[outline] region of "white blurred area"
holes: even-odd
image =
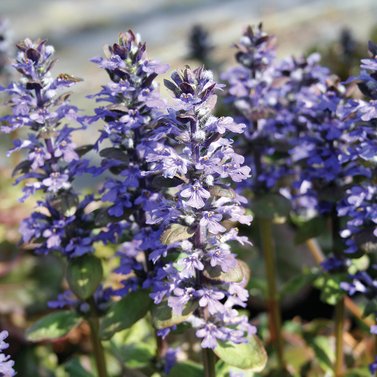
[[[277,36],[279,44],[279,54],[300,54],[314,44],[336,39],[341,29],[346,26],[351,29],[356,38],[367,41],[368,34],[377,21],[377,0],[202,0],[0,0],[0,17],[10,19],[16,41],[25,37],[35,38],[40,37],[48,39],[56,48],[56,54],[59,60],[55,68],[56,73],[65,72],[85,79],[75,89],[74,98],[80,107],[87,110],[93,107],[93,103],[86,99],[84,95],[96,92],[101,84],[106,83],[107,76],[88,60],[92,57],[101,55],[103,45],[115,42],[119,32],[124,31],[130,28],[139,33],[147,43],[149,57],[157,59],[170,64],[173,69],[187,64],[187,36],[193,24],[202,24],[210,33],[215,47],[214,58],[233,65],[233,43],[237,41],[246,25],[263,22],[266,31]]]

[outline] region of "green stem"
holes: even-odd
[[[204,377],[216,377],[215,366],[215,356],[214,352],[210,349],[208,348],[204,348],[203,351],[203,357],[204,373]]]
[[[268,287],[268,301],[269,323],[271,338],[272,343],[273,343],[277,353],[278,365],[281,371],[285,370],[284,352],[284,348],[281,327],[281,314],[277,286],[277,277],[275,255],[275,250],[272,232],[272,223],[270,219],[265,219],[259,218],[259,225],[263,251],[264,255],[265,265]]]
[[[343,347],[344,349],[343,340],[344,321],[345,317],[345,310],[344,297],[335,305],[335,326],[336,348],[336,355],[335,360],[334,373],[335,377],[339,377],[343,376],[343,368],[344,362]]]
[[[99,320],[97,316],[95,316],[88,319],[88,321],[90,328],[90,333],[93,349],[94,356],[98,373],[98,377],[108,377],[107,372],[105,356],[103,347],[101,341],[99,337]]]

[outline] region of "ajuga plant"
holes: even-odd
[[[246,129],[238,140],[238,148],[247,158],[247,165],[251,167],[251,178],[243,182],[242,188],[251,188],[254,193],[254,203],[259,203],[254,209],[263,244],[269,293],[268,301],[271,338],[277,351],[280,369],[285,369],[283,353],[283,340],[281,334],[281,317],[277,290],[274,246],[272,242],[272,229],[271,222],[274,214],[270,217],[266,208],[271,207],[269,201],[278,201],[286,208],[286,203],[282,197],[275,195],[278,188],[277,182],[284,176],[288,175],[287,151],[282,151],[285,158],[273,158],[281,153],[276,149],[277,141],[284,141],[284,134],[287,130],[285,119],[284,107],[282,113],[275,111],[282,106],[279,101],[279,91],[273,83],[275,78],[275,71],[272,65],[275,55],[275,39],[263,32],[261,23],[257,28],[248,27],[237,45],[236,59],[239,65],[225,72],[222,77],[227,83],[229,87],[227,91],[226,101],[235,114],[236,120],[246,124]],[[258,207],[262,209],[259,213],[255,211]],[[274,196],[266,195],[273,192]]]
[[[0,376],[5,377],[12,377],[16,375],[15,371],[13,367],[14,365],[14,361],[9,358],[11,357],[4,354],[4,350],[8,348],[9,347],[8,342],[7,344],[5,340],[8,336],[8,332],[6,331],[1,331],[0,334]]]
[[[136,260],[138,252],[145,254],[147,262],[153,246],[152,239],[156,238],[150,225],[146,224],[145,209],[158,199],[158,194],[151,191],[152,183],[147,181],[148,177],[144,174],[146,167],[145,155],[151,146],[150,134],[156,119],[164,110],[165,105],[157,90],[157,86],[154,81],[159,73],[164,73],[168,67],[146,58],[145,53],[146,46],[134,32],[130,31],[119,36],[119,42],[109,47],[105,58],[96,58],[91,60],[106,70],[111,80],[100,92],[93,96],[97,102],[106,102],[108,106],[101,106],[96,109],[96,114],[89,121],[103,120],[104,125],[96,145],[102,158],[99,173],[110,172],[101,191],[101,200],[109,204],[103,210],[107,215],[108,219],[106,232],[113,241],[118,240],[126,234],[129,238],[123,246],[121,254],[125,270],[121,272],[127,276],[131,270],[145,270]],[[124,288],[125,292],[133,291],[133,286],[143,286],[147,277],[135,275],[133,279],[129,279]],[[103,148],[106,141],[111,146]],[[143,241],[152,243],[148,245],[142,245]]]
[[[201,343],[205,377],[215,376],[215,354],[232,365],[243,368],[263,367],[265,361],[263,350],[258,350],[257,341],[254,337],[255,328],[249,324],[247,316],[241,314],[234,306],[245,307],[249,295],[245,288],[249,274],[247,266],[232,253],[229,241],[248,243],[247,237],[240,237],[234,223],[250,224],[252,218],[246,214],[243,205],[246,199],[232,189],[231,183],[243,181],[249,177],[250,168],[244,165],[244,158],[233,151],[230,133],[242,133],[245,126],[234,122],[230,117],[217,118],[211,114],[216,102],[216,92],[220,87],[213,79],[212,73],[201,68],[193,70],[187,67],[181,71],[172,73],[171,81],[165,81],[166,86],[173,94],[173,103],[168,109],[168,114],[159,119],[159,125],[154,131],[154,139],[158,141],[156,146],[147,156],[152,174],[159,174],[171,183],[172,188],[166,192],[159,206],[150,211],[150,216],[163,230],[161,240],[164,245],[159,252],[164,262],[157,273],[152,295],[155,303],[154,319],[156,327],[167,330],[184,321],[190,323]],[[233,355],[246,352],[251,353],[246,363]]]
[[[345,242],[346,246],[345,252],[349,259],[358,261],[365,260],[360,269],[353,266],[348,270],[349,274],[348,278],[340,285],[351,296],[358,294],[364,296],[367,301],[364,315],[373,315],[375,321],[377,317],[377,289],[376,260],[375,256],[377,241],[377,216],[376,165],[377,145],[376,128],[377,116],[376,107],[377,93],[376,89],[377,77],[377,45],[370,41],[369,46],[370,58],[361,60],[361,72],[359,76],[351,78],[348,82],[356,82],[365,99],[350,100],[342,113],[345,123],[349,124],[349,142],[345,158],[354,160],[356,165],[363,169],[363,174],[355,174],[356,178],[349,184],[344,199],[337,204],[338,214],[344,220],[341,235]],[[373,375],[377,370],[377,358],[369,367]],[[377,328],[374,324],[371,328],[371,334],[377,334]]]
[[[354,175],[360,174],[357,167],[352,165],[352,160],[347,164],[342,159],[347,143],[347,125],[343,123],[337,113],[338,109],[342,106],[342,99],[345,88],[330,81],[326,84],[320,87],[316,98],[302,108],[301,114],[303,122],[303,127],[300,131],[293,153],[297,157],[297,162],[300,166],[300,174],[297,183],[300,187],[306,187],[300,194],[308,200],[302,203],[311,203],[313,211],[328,220],[332,247],[332,252],[322,264],[326,276],[338,285],[345,271],[344,247],[340,238],[340,221],[336,210],[337,203],[343,196],[347,181]],[[343,367],[344,299],[340,293],[331,304],[335,304],[335,321],[336,353],[334,371],[335,375],[341,375]],[[328,283],[327,277],[323,282]],[[321,288],[325,291],[325,285]]]
[[[166,104],[160,97],[155,79],[160,74],[166,72],[168,66],[146,58],[146,45],[131,31],[120,34],[118,42],[107,48],[105,58],[96,58],[91,60],[107,71],[111,81],[102,87],[101,91],[93,96],[99,102],[107,104],[97,108],[90,122],[101,120],[103,125],[100,136],[96,143],[96,147],[102,159],[98,172],[105,175],[105,182],[100,192],[104,207],[97,213],[99,221],[106,227],[102,232],[108,235],[106,237],[119,247],[117,255],[121,262],[114,272],[122,275],[121,287],[113,291],[113,295],[125,296],[121,303],[127,310],[122,314],[127,318],[127,312],[135,310],[134,305],[135,300],[141,300],[145,311],[148,311],[150,302],[148,290],[153,283],[155,273],[153,263],[155,250],[161,247],[160,240],[161,231],[148,216],[147,212],[160,205],[162,192],[161,179],[147,174],[146,155],[155,143],[151,138],[151,134],[158,118],[163,114]],[[167,345],[157,336],[157,357],[160,362],[167,351]]]
[[[104,366],[104,358],[98,335],[98,314],[93,295],[102,277],[102,262],[93,255],[94,250],[93,243],[99,239],[95,233],[94,214],[88,208],[93,201],[92,194],[81,198],[73,186],[75,178],[87,170],[87,162],[80,158],[81,150],[76,148],[72,140],[72,133],[79,129],[83,129],[78,116],[78,109],[69,103],[69,93],[62,90],[72,86],[79,80],[67,74],[63,74],[53,77],[50,71],[54,64],[54,48],[42,40],[34,41],[27,39],[17,45],[18,53],[14,67],[21,75],[20,80],[12,83],[2,90],[8,95],[12,113],[1,118],[3,132],[7,133],[20,129],[22,136],[14,141],[14,147],[9,154],[19,150],[24,152],[27,158],[18,164],[14,171],[17,176],[16,183],[23,183],[23,201],[33,195],[36,200],[36,208],[30,216],[22,222],[20,229],[23,243],[40,255],[52,253],[60,255],[67,261],[67,278],[71,289],[80,300],[87,302],[86,306],[77,305],[85,312],[66,311],[54,313],[38,321],[29,331],[28,336],[30,340],[36,341],[49,338],[49,334],[38,331],[52,320],[71,326],[63,326],[51,337],[62,336],[83,317],[87,318],[92,330],[92,337],[96,355],[96,360],[100,376]],[[77,124],[74,129],[68,122]],[[87,281],[89,272],[91,280]]]
[[[334,375],[341,376],[344,368],[342,343],[344,324],[343,294],[362,294],[367,301],[366,313],[377,317],[376,302],[376,157],[377,46],[370,44],[371,59],[362,60],[362,73],[349,81],[356,82],[365,98],[356,100],[348,99],[346,89],[320,65],[318,57],[275,59],[275,39],[264,33],[261,26],[248,28],[237,45],[237,66],[223,75],[229,86],[224,97],[233,117],[214,117],[217,94],[222,87],[204,67],[173,72],[165,84],[172,97],[165,101],[158,91],[157,76],[166,72],[168,67],[146,57],[146,47],[132,31],[120,34],[118,41],[105,49],[105,57],[92,59],[111,78],[97,93],[89,97],[100,103],[92,116],[79,116],[79,110],[70,103],[68,89],[81,80],[66,74],[52,75],[54,49],[44,41],[25,40],[19,44],[14,67],[22,77],[1,90],[6,94],[9,113],[1,117],[1,130],[6,133],[18,132],[9,155],[18,151],[26,157],[15,168],[16,183],[23,184],[23,200],[30,198],[36,206],[20,227],[24,249],[33,249],[38,255],[55,254],[66,266],[66,290],[48,304],[55,312],[43,317],[26,330],[30,341],[56,340],[84,321],[79,331],[89,329],[97,372],[91,373],[100,377],[123,375],[164,377],[181,375],[235,377],[259,373],[266,363],[266,354],[249,319],[249,267],[236,254],[237,242],[249,248],[250,242],[245,235],[254,215],[260,231],[269,291],[270,337],[276,352],[279,369],[266,372],[283,377],[292,366],[284,354],[274,255],[273,224],[290,219],[326,219],[324,232],[331,249],[320,271],[324,293],[336,291],[336,351]],[[7,332],[0,332],[0,377],[14,376],[13,362],[3,353]],[[72,139],[94,125],[101,127],[94,145],[76,146]],[[102,182],[86,196],[78,190],[76,178],[84,174]],[[333,365],[319,342],[313,347],[329,371]],[[101,256],[110,255],[105,262],[107,275],[119,274],[116,284],[104,279]],[[89,375],[74,356],[74,373]],[[97,151],[100,159],[89,164],[90,151]],[[129,347],[128,339],[135,336],[140,344],[135,348]],[[186,363],[179,360],[182,350],[192,361]],[[377,370],[376,359],[370,366],[372,374]],[[81,359],[88,348],[79,346]],[[183,337],[180,351],[173,347]],[[371,334],[377,334],[376,326],[371,326]],[[131,372],[129,365],[139,365]],[[150,342],[143,348],[146,337]]]
[[[268,279],[271,338],[276,348],[280,370],[285,369],[278,298],[272,229],[271,222],[282,222],[292,210],[298,218],[316,220],[316,216],[329,219],[333,241],[333,254],[324,263],[325,268],[338,285],[345,272],[345,259],[339,233],[340,227],[336,206],[353,176],[365,174],[365,169],[354,161],[353,157],[347,156],[348,134],[349,127],[338,114],[344,103],[345,88],[337,83],[336,79],[331,77],[329,70],[319,65],[319,56],[315,54],[298,58],[290,57],[279,61],[274,60],[275,48],[274,39],[266,34],[260,25],[256,28],[248,27],[237,46],[236,58],[240,65],[226,72],[223,77],[229,85],[226,102],[231,105],[236,114],[236,119],[247,124],[247,130],[237,141],[238,147],[246,157],[248,164],[252,169],[252,178],[244,182],[243,189],[251,194],[252,208],[261,231],[262,247],[265,255],[266,275]],[[337,355],[335,369],[339,372],[342,367],[343,300],[339,298],[336,323]]]

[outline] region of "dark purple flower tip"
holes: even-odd
[[[256,27],[249,26],[244,33],[239,42],[236,46],[238,50],[236,57],[237,61],[245,67],[254,72],[258,71],[262,71],[270,65],[275,56],[275,38],[269,35],[263,31],[262,24],[260,24]]]

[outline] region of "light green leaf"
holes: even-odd
[[[64,368],[67,373],[71,376],[80,377],[93,377],[93,374],[92,374],[85,369],[83,367],[80,362],[78,358],[74,358],[64,364]]]
[[[152,313],[153,324],[157,329],[161,329],[173,326],[181,323],[191,316],[198,306],[198,302],[188,302],[181,315],[173,314],[172,310],[165,301],[161,304],[153,306]]]
[[[249,279],[250,275],[250,270],[246,263],[242,261],[238,260],[234,268],[224,273],[219,266],[213,267],[208,269],[204,271],[204,276],[212,280],[227,282],[236,282],[234,283],[246,282],[246,284]]]
[[[319,365],[325,371],[330,373],[333,369],[333,352],[329,338],[324,336],[313,336],[303,335],[308,345],[312,348],[314,352]]]
[[[184,361],[186,362],[182,362],[175,364],[168,374],[168,377],[203,377],[204,373],[203,368],[202,366],[196,363],[189,361]]]
[[[260,340],[256,336],[252,336],[248,338],[248,343],[236,344],[229,342],[219,342],[218,346],[214,350],[215,354],[222,360],[226,363],[237,368],[249,370],[257,372],[263,370],[266,364],[267,360],[267,355],[265,350]]]
[[[26,332],[26,336],[29,341],[37,342],[38,341],[56,339],[64,336],[69,333],[69,331],[75,327],[80,323],[81,319],[77,313],[70,311],[60,311],[58,312],[52,313],[43,317],[33,324]]]
[[[189,230],[189,227],[179,224],[172,224],[170,227],[165,230],[161,236],[161,241],[164,245],[168,245],[173,243],[176,242],[185,240],[193,236],[194,232]]]

